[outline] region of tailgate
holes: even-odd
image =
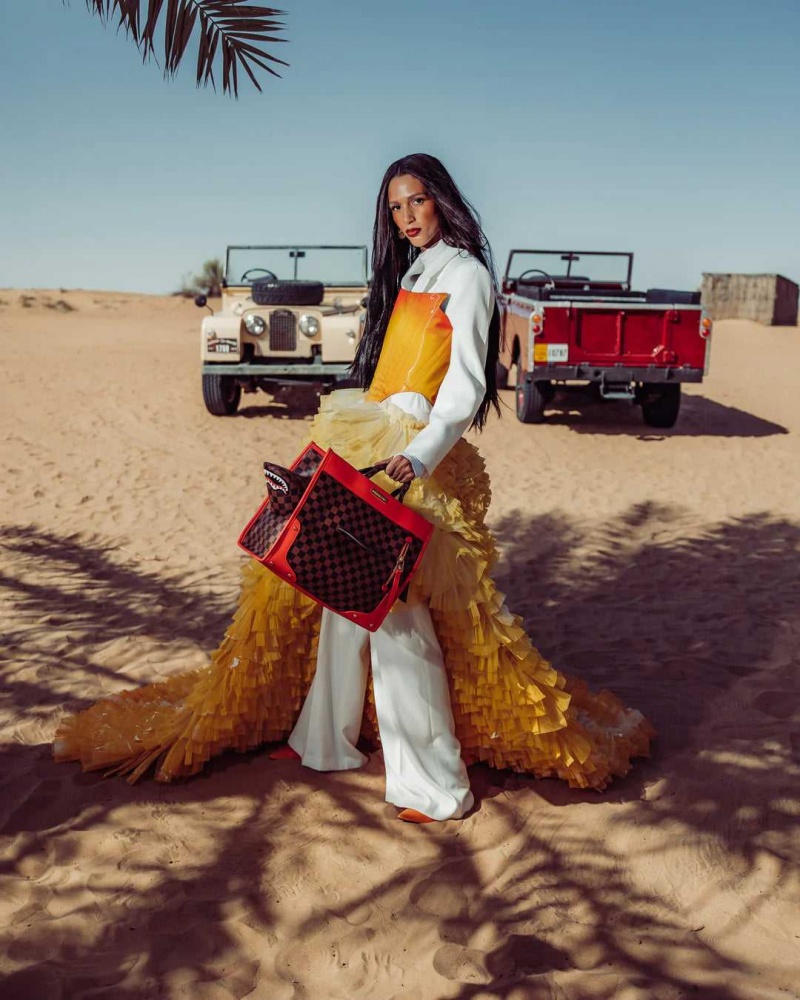
[[[699,306],[668,308],[661,306],[608,306],[588,304],[568,306],[564,317],[570,362],[609,365],[620,364],[636,367],[653,364],[697,368],[704,367],[706,344],[700,333],[701,310]],[[558,332],[550,323],[545,321],[543,330],[546,343]],[[546,311],[548,321],[554,311],[552,307]]]

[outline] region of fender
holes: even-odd
[[[239,316],[226,315],[222,312],[203,318],[201,326],[201,362],[231,362],[235,363],[241,361],[241,320]]]

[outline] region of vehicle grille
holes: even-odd
[[[294,351],[297,345],[296,318],[295,313],[284,310],[276,310],[271,313],[269,325],[269,349],[276,351]]]

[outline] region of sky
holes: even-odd
[[[84,288],[166,293],[231,243],[369,244],[380,177],[391,160],[419,150],[440,156],[481,216],[501,272],[510,247],[634,251],[634,285],[696,289],[704,271],[776,272],[800,282],[800,2],[796,0],[476,0],[284,0],[287,41],[274,50],[290,63],[279,80],[263,76],[263,94],[242,82],[238,101],[194,85],[193,46],[176,80],[165,81],[157,64],[144,64],[131,40],[87,13],[83,0],[0,0],[0,287]]]

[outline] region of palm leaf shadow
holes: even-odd
[[[636,989],[657,1000],[682,994],[739,1000],[752,998],[757,976],[710,937],[687,910],[629,877],[635,865],[663,856],[666,865],[689,841],[712,868],[702,879],[707,891],[719,892],[724,872],[745,888],[768,859],[774,873],[771,892],[786,894],[798,860],[793,840],[798,797],[790,748],[767,750],[797,674],[800,588],[792,557],[800,540],[800,525],[758,513],[685,531],[680,509],[640,503],[597,530],[566,517],[532,518],[519,513],[496,526],[504,548],[502,581],[512,608],[526,617],[539,648],[559,665],[616,690],[654,716],[661,734],[653,762],[641,764],[603,797],[573,793],[556,783],[475,767],[472,780],[483,800],[475,821],[412,832],[377,813],[356,776],[318,775],[266,761],[264,754],[225,755],[203,776],[175,786],[128,786],[51,763],[45,749],[16,746],[4,770],[2,803],[10,809],[5,828],[14,838],[8,872],[64,872],[89,849],[81,838],[124,834],[135,808],[154,808],[157,824],[134,832],[145,844],[163,840],[163,850],[145,861],[132,849],[116,876],[112,857],[96,859],[98,885],[107,885],[94,907],[84,902],[64,931],[45,920],[24,931],[30,951],[16,937],[12,956],[21,966],[19,987],[51,974],[71,990],[110,989],[122,1000],[140,995],[145,981],[152,997],[169,996],[173,976],[228,985],[239,995],[273,986],[299,998],[312,996],[301,981],[311,957],[324,954],[334,929],[339,946],[330,977],[331,996],[357,995],[387,946],[408,969],[421,959],[426,983],[442,983],[449,997],[513,999],[523,989],[559,995],[561,977],[590,976],[609,990]],[[161,572],[113,572],[113,555],[72,538],[65,553],[65,580],[89,567],[112,574],[106,599],[113,615],[140,587],[160,602],[166,590],[188,591],[174,598],[189,617],[198,597],[193,586]],[[273,853],[293,839],[289,867],[314,904],[297,911],[272,893]],[[202,806],[197,828],[215,841],[206,859],[171,854],[186,840],[170,830],[170,815]],[[597,837],[584,811],[592,799],[614,813],[602,829],[626,835],[625,851]],[[59,589],[31,592],[28,571],[19,582],[29,611],[59,608]],[[28,528],[12,538],[33,559],[44,559],[52,538]],[[320,860],[343,875],[337,898],[320,895]],[[67,608],[99,624],[103,602],[84,607],[66,587]],[[165,637],[159,616],[137,609],[139,628]],[[258,934],[258,949],[234,933],[231,912]],[[751,899],[734,919],[759,921],[759,903]],[[747,729],[734,709],[744,699],[754,706]],[[321,800],[330,805],[310,828],[308,807]],[[363,855],[375,863],[365,884],[358,865]],[[293,783],[292,795],[271,801],[283,781]],[[102,914],[100,939],[82,933]],[[416,943],[421,958],[401,954],[407,938]],[[782,692],[783,701],[764,699],[765,683]],[[242,821],[226,830],[225,816],[233,807]],[[759,705],[773,713],[760,729]],[[33,799],[38,807],[23,811],[14,804]],[[143,978],[128,977],[137,961]]]

